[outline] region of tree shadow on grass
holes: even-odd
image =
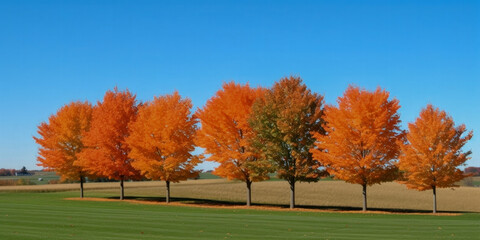
[[[206,207],[245,207],[245,202],[237,201],[231,201],[217,200],[193,198],[186,198],[170,197],[171,203],[180,203],[186,205],[196,205],[194,206],[202,205]],[[295,209],[300,210],[314,210],[338,212],[362,212],[360,207],[340,206],[324,206],[302,205],[296,205]],[[425,214],[432,213],[432,210],[407,209],[382,208],[368,208],[368,213],[395,213],[399,214],[403,213],[408,214]],[[125,199],[129,200],[144,201],[147,203],[165,203],[166,201],[165,197],[155,197],[133,196],[126,196]],[[288,210],[290,205],[280,204],[252,203],[252,209],[257,209],[254,207],[267,208],[276,208],[282,210]],[[451,214],[472,213],[467,211],[437,211],[437,213]],[[114,197],[108,197],[108,199],[118,199],[118,196]]]

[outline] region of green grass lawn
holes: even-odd
[[[64,200],[67,197],[77,197],[78,192],[24,193],[10,193],[2,192],[0,196],[0,239],[147,239],[478,239],[480,235],[480,214],[468,213],[458,216],[408,215],[333,213],[231,209],[199,208],[190,207],[155,205],[135,204],[123,202],[99,202]],[[106,197],[105,193],[97,193],[96,197]]]

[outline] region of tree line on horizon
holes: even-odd
[[[18,170],[14,169],[10,169],[0,168],[0,176],[15,176],[17,174],[30,174],[27,170],[25,166],[22,167],[22,168]]]
[[[465,167],[464,172],[473,176],[480,176],[480,167],[473,167],[471,166],[466,168]]]
[[[80,182],[80,193],[82,198],[85,177],[103,177],[120,181],[120,199],[124,198],[124,181],[146,179],[166,181],[166,202],[170,202],[170,183],[195,178],[199,173],[195,166],[205,160],[220,163],[212,173],[223,178],[244,181],[247,190],[246,205],[251,206],[251,183],[269,179],[269,174],[273,173],[290,184],[290,209],[295,207],[295,182],[315,182],[326,175],[362,186],[363,210],[367,210],[367,186],[395,180],[412,189],[433,191],[433,212],[436,212],[436,188],[455,187],[455,183],[469,175],[457,168],[470,159],[471,151],[463,151],[462,147],[473,137],[473,131],[467,132],[465,125],[456,126],[452,118],[445,112],[429,104],[420,113],[419,117],[404,130],[400,128],[399,100],[390,98],[390,93],[379,87],[373,91],[350,85],[337,101],[337,105],[325,105],[322,95],[312,92],[299,77],[289,76],[276,81],[271,88],[253,87],[232,82],[226,83],[207,102],[203,107],[193,113],[191,100],[180,96],[178,92],[155,97],[152,101],[138,102],[135,95],[128,90],[120,91],[115,87],[113,91],[107,91],[103,99],[93,106],[90,102],[72,102],[65,105],[38,126],[39,137],[33,137],[39,145],[38,165],[58,173],[64,179],[72,179]],[[195,147],[204,148],[204,154],[194,154]]]

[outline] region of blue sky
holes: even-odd
[[[326,102],[333,104],[350,83],[372,90],[379,86],[388,90],[402,105],[400,112],[404,124],[413,121],[424,106],[430,103],[448,112],[457,123],[463,123],[476,134],[466,147],[474,152],[468,165],[480,166],[480,77],[480,2],[476,1],[48,1],[0,1],[0,8],[0,152],[0,168],[15,168],[40,169],[36,165],[37,147],[32,139],[38,125],[63,105],[74,100],[87,100],[94,102],[101,99],[105,91],[116,86],[134,91],[142,102],[175,90],[192,99],[196,108],[201,107],[221,86],[222,82],[233,80],[267,87],[280,78],[291,74],[300,75],[312,90],[325,95]],[[203,168],[211,168],[213,164],[203,164]]]

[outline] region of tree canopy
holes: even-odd
[[[312,155],[309,150],[313,147],[315,140],[313,137],[313,132],[323,133],[323,96],[311,92],[303,82],[301,78],[290,76],[282,79],[274,84],[272,88],[267,90],[263,98],[259,98],[253,106],[252,115],[250,119],[250,123],[256,134],[253,140],[256,147],[261,153],[263,158],[269,160],[277,172],[278,177],[289,182],[291,190],[291,196],[290,207],[293,208],[295,204],[294,190],[296,181],[304,181],[308,182],[317,181],[323,173],[317,160],[313,159]]]
[[[456,127],[452,118],[447,113],[436,108],[429,104],[421,111],[420,115],[414,123],[409,123],[408,127],[407,142],[401,145],[402,153],[399,160],[398,165],[403,174],[403,178],[402,182],[409,188],[422,191],[432,189],[434,194],[434,206],[433,211],[436,212],[436,188],[454,187],[456,183],[467,176],[457,167],[465,163],[470,157],[471,151],[464,152],[462,148],[473,136],[473,131],[467,132],[465,125],[460,125]]]
[[[400,117],[397,111],[400,107],[398,100],[389,100],[389,93],[379,88],[372,92],[353,86],[349,86],[342,97],[337,98],[338,107],[328,105],[325,109],[325,129],[327,134],[315,133],[316,143],[316,148],[312,150],[315,159],[321,162],[330,174],[349,183],[359,184],[363,186],[364,202],[364,210],[366,210],[366,186],[396,179],[397,175],[397,169],[395,162],[400,152],[397,142],[402,140],[404,133],[400,129]]]
[[[38,130],[39,137],[34,137],[35,142],[40,145],[38,159],[38,165],[43,167],[48,170],[54,171],[61,176],[62,180],[80,180],[82,184],[84,179],[87,175],[83,167],[74,164],[78,159],[79,153],[83,150],[85,146],[83,138],[83,134],[90,129],[92,114],[92,107],[90,103],[86,102],[72,102],[58,109],[56,114],[50,116],[48,122],[44,122],[39,125]],[[81,185],[81,195],[83,198],[83,185]]]
[[[168,190],[170,182],[177,182],[198,176],[199,171],[194,169],[196,165],[200,162],[200,157],[192,154],[195,149],[194,141],[197,119],[191,112],[192,104],[190,99],[182,99],[178,92],[172,93],[174,94],[155,97],[153,101],[147,103],[139,110],[137,119],[130,124],[131,133],[125,142],[131,147],[129,158],[133,159],[132,166],[137,169],[149,179],[166,181]],[[169,202],[169,191],[167,191],[167,202]]]
[[[206,104],[203,108],[198,110],[197,115],[200,120],[201,127],[197,134],[197,145],[205,149],[205,153],[209,156],[206,160],[221,163],[214,171],[213,174],[230,179],[237,179],[246,182],[247,186],[247,205],[250,205],[251,198],[250,193],[251,191],[250,186],[252,182],[264,180],[269,178],[268,173],[270,164],[262,159],[252,145],[252,140],[255,135],[255,133],[250,126],[248,120],[250,118],[252,106],[257,99],[263,96],[265,89],[261,88],[252,88],[248,85],[242,85],[232,82],[223,84],[222,89],[217,92]]]
[[[140,172],[131,166],[132,159],[128,155],[131,149],[125,140],[129,136],[130,132],[128,126],[130,122],[135,120],[138,109],[135,97],[132,93],[127,90],[120,92],[116,87],[113,91],[107,91],[102,102],[98,102],[93,110],[92,115],[91,127],[89,131],[85,133],[84,140],[85,147],[80,154],[76,165],[80,166],[89,172],[95,175],[121,181],[121,192],[120,197],[122,200],[124,195],[123,186],[123,181],[130,179],[140,179]]]

